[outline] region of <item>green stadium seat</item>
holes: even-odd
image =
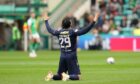
[[[133,14],[133,11],[131,10],[124,10],[123,13],[124,15],[128,15]]]
[[[130,0],[125,0],[126,5],[128,3],[129,3]]]
[[[133,31],[132,28],[128,27],[125,27],[121,29],[122,34],[126,36],[131,36]]]
[[[120,21],[115,21],[115,23],[118,27],[121,23]]]
[[[120,20],[118,21],[122,20],[122,16],[115,16],[114,19],[116,20]]]
[[[123,9],[126,10],[130,8],[130,5],[129,4],[125,4],[124,6],[123,4]]]
[[[28,8],[26,7],[16,7],[15,10],[16,13],[26,13],[28,10]]]
[[[6,12],[13,12],[15,7],[14,5],[0,5],[0,11],[1,13]]]
[[[115,16],[114,18],[115,24],[119,26],[121,24],[122,16]]]

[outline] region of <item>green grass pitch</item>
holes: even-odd
[[[59,57],[59,51],[49,51],[45,50],[47,51],[38,51],[38,57],[33,59],[28,57],[28,53],[24,52],[10,51],[11,52],[4,51],[0,51],[0,84],[140,84],[140,52],[120,52],[100,51],[82,51],[78,52],[79,63],[80,65],[82,76],[80,77],[82,77],[80,81],[70,81],[70,80],[65,82],[63,81],[48,81],[50,82],[44,81],[44,78],[48,71],[53,71],[53,73],[56,73],[58,67]],[[107,64],[106,62],[106,58],[108,57],[110,56],[114,57],[116,61],[115,64]]]

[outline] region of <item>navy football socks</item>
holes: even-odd
[[[54,75],[53,78],[53,80],[62,80],[62,77],[59,75]]]

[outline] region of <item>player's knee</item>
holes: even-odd
[[[40,39],[38,37],[37,39],[36,37],[35,42],[40,43]]]

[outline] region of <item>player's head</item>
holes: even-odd
[[[35,14],[36,13],[32,12],[30,13],[30,17],[35,18]]]
[[[62,27],[63,29],[67,29],[70,28],[71,24],[71,19],[69,17],[65,17],[62,21]]]

